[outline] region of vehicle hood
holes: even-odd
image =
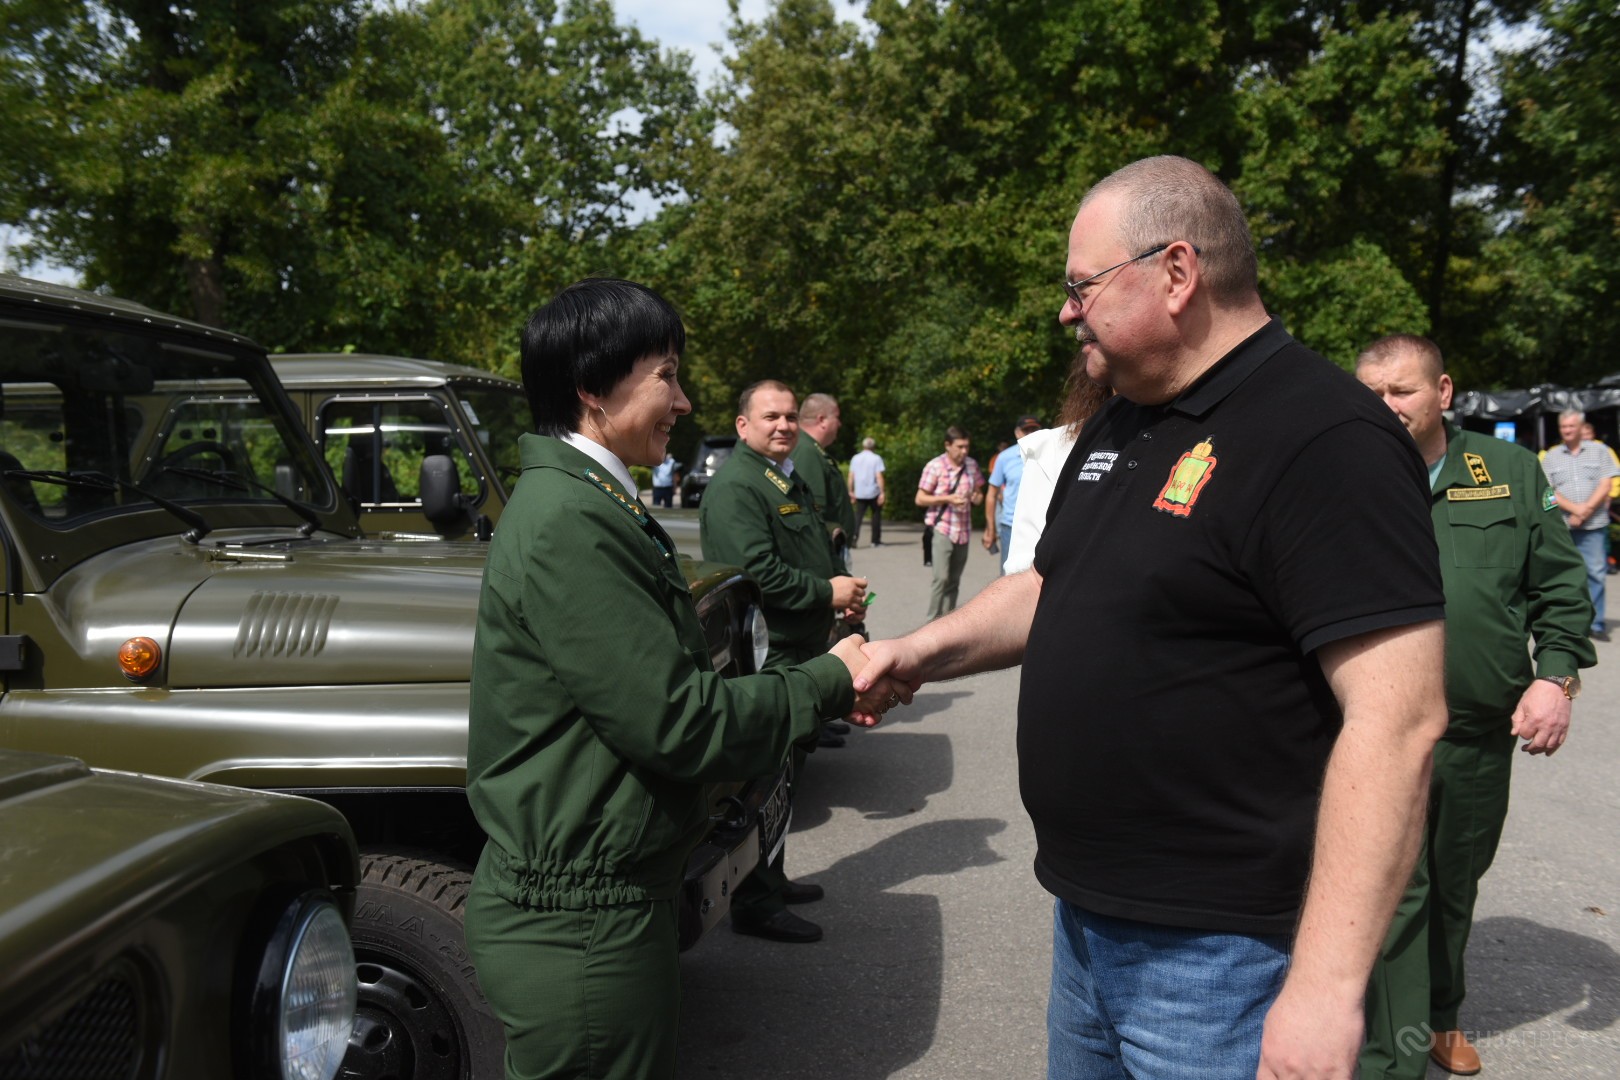
[[[167,683],[176,688],[466,682],[470,677],[472,646],[485,552],[482,546],[364,541],[282,545],[232,553],[229,548],[213,559],[212,570],[184,600],[174,624],[168,651]]]

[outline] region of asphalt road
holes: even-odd
[[[735,935],[723,924],[684,956],[679,1078],[704,1078],[1038,1078],[1045,1069],[1044,1013],[1050,953],[1051,900],[1032,877],[1033,836],[1017,794],[1014,731],[1019,675],[1015,669],[929,687],[875,730],[853,732],[846,747],[812,755],[786,855],[790,876],[824,884],[828,899],[796,910],[824,926],[825,941],[789,946]],[[1483,882],[1469,957],[1471,992],[1462,1021],[1478,1038],[1488,1080],[1620,1077],[1620,706],[1619,643],[1599,645],[1600,665],[1587,674],[1569,745],[1551,759],[1518,757],[1511,815],[1497,864]],[[907,632],[924,619],[929,581],[915,527],[889,526],[882,549],[857,549],[855,568],[878,594],[867,623],[878,637]],[[964,600],[993,579],[996,560],[975,546],[963,579]],[[696,537],[677,541],[695,554]]]

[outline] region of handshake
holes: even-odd
[[[853,724],[865,727],[875,727],[886,712],[898,705],[910,703],[922,682],[897,675],[893,642],[869,642],[859,634],[852,634],[836,642],[830,652],[844,662],[856,687],[856,697],[854,707],[846,719]]]

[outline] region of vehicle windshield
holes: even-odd
[[[508,388],[496,387],[485,384],[455,383],[452,387],[490,461],[494,464],[498,479],[508,494],[521,471],[521,457],[518,443],[521,435],[533,432],[533,418],[527,397],[521,388],[515,385]]]
[[[0,320],[0,483],[9,499],[32,517],[55,527],[83,518],[170,504],[257,503],[282,506],[281,498],[329,507],[334,496],[293,420],[276,403],[267,366],[241,353],[188,346],[117,328]]]

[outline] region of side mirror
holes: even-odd
[[[449,535],[470,524],[470,507],[460,491],[458,474],[453,461],[448,455],[435,454],[424,457],[420,468],[419,489],[424,514],[441,535]]]

